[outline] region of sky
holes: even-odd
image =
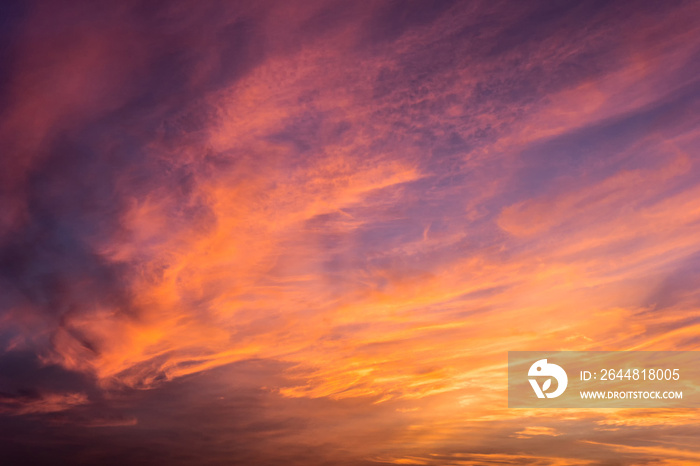
[[[507,352],[519,350],[698,350],[700,340],[700,3],[691,1],[343,1],[6,1],[0,5],[0,442],[3,464],[140,465],[490,465],[700,465],[698,412],[687,409],[527,410],[507,408]]]

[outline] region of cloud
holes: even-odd
[[[698,7],[689,3],[656,5],[451,2],[199,2],[128,2],[112,5],[26,4],[0,39],[11,46],[10,71],[0,74],[0,141],[5,148],[0,185],[0,365],[0,433],[13,461],[31,454],[38,465],[60,456],[76,464],[190,463],[203,457],[212,464],[431,464],[594,464],[693,461],[693,446],[672,444],[687,421],[682,414],[648,413],[643,420],[630,413],[553,413],[532,425],[530,414],[505,410],[505,351],[516,349],[692,349],[697,341],[696,296],[692,289],[698,238]],[[29,452],[38,432],[46,435],[45,450]]]

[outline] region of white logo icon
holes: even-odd
[[[541,388],[535,379],[528,379],[538,398],[555,398],[561,395],[566,389],[568,382],[568,378],[566,373],[563,368],[555,364],[548,363],[546,359],[542,359],[535,362],[529,369],[528,376],[552,377],[557,380],[557,387],[555,391],[550,393],[544,393],[551,387],[551,378],[548,378],[544,383]]]

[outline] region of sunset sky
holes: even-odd
[[[507,352],[533,350],[700,350],[700,1],[517,1],[339,0],[219,1],[211,0],[39,1],[3,0],[0,11],[0,465],[241,465],[245,466],[500,465],[700,465],[698,409],[528,410],[507,407]]]

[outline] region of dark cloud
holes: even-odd
[[[9,85],[18,56],[17,46],[19,41],[18,36],[26,19],[30,12],[32,3],[19,0],[11,0],[2,3],[0,6],[0,63],[4,64],[0,69],[0,116],[7,110],[9,101],[12,99],[9,93]]]
[[[84,374],[68,370],[60,366],[51,364],[47,365],[42,363],[35,354],[27,351],[7,351],[0,356],[0,391],[6,396],[10,397],[24,393],[51,392],[78,392],[88,389],[92,390],[94,381]]]
[[[198,375],[185,377],[154,390],[116,392],[107,399],[97,398],[88,405],[76,407],[64,412],[20,417],[0,417],[0,444],[7,464],[145,465],[163,462],[175,465],[201,464],[218,465],[268,465],[283,464],[298,465],[333,464],[357,466],[376,463],[364,460],[358,452],[344,451],[343,446],[348,439],[327,432],[339,429],[337,415],[351,406],[340,407],[327,400],[282,399],[272,388],[289,384],[280,375],[285,365],[268,361],[246,361]],[[304,439],[304,431],[318,432],[318,439]],[[309,412],[326,413],[314,420],[308,417]],[[0,360],[0,368],[10,364]]]

